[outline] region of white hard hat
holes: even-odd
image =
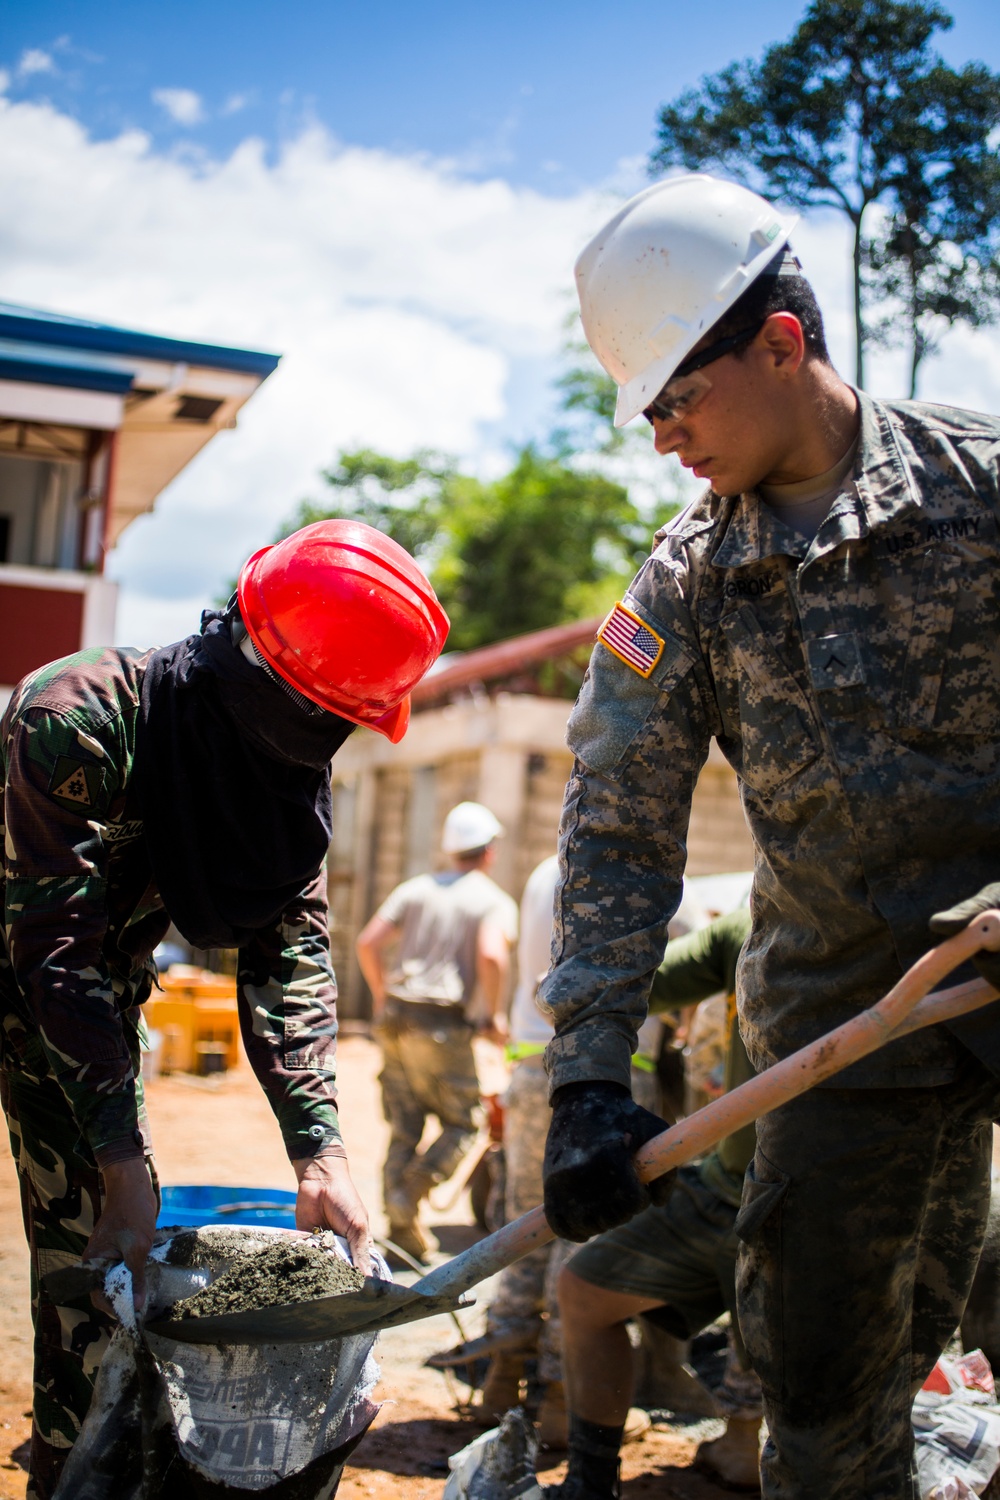
[[[445,853],[459,854],[484,848],[504,832],[502,826],[490,810],[478,802],[466,801],[455,806],[448,814],[445,820],[442,838],[442,848]]]
[[[779,211],[748,189],[705,174],[688,174],[661,181],[629,200],[595,236],[580,255],[575,268],[584,332],[598,360],[620,387],[614,425],[622,426],[643,411],[709,328],[734,304],[741,294],[786,243],[799,216]]]

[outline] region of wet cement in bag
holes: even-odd
[[[360,1290],[364,1284],[363,1276],[339,1256],[313,1245],[286,1241],[279,1241],[254,1253],[241,1255],[231,1269],[222,1273],[210,1286],[174,1306],[169,1316],[177,1320],[193,1319],[300,1302]]]
[[[378,1411],[369,1394],[379,1374],[370,1356],[373,1334],[308,1345],[196,1347],[142,1334],[131,1316],[131,1286],[109,1284],[108,1290],[122,1320],[102,1364],[91,1412],[69,1459],[55,1500],[183,1500],[264,1492],[269,1500],[329,1500],[336,1492],[345,1463]],[[266,1256],[261,1280],[273,1289],[276,1268],[289,1264],[277,1246],[302,1254],[303,1247],[333,1263],[320,1295],[331,1295],[330,1283],[352,1291],[358,1274],[343,1258],[318,1244],[258,1230],[195,1230],[163,1237],[150,1266],[150,1317],[206,1291],[206,1282],[245,1274],[250,1262]],[[301,1288],[323,1276],[323,1268],[311,1266]]]

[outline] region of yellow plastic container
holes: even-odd
[[[206,1073],[219,1070],[220,1059],[226,1069],[236,1067],[240,1061],[238,1012],[235,981],[232,977],[217,975],[189,966],[174,965],[160,980],[163,993],[155,992],[143,1008],[147,1027],[159,1031],[163,1037],[160,1071],[165,1074],[176,1072]]]
[[[206,1072],[212,1070],[206,1059],[211,1055],[207,1044],[225,1044],[224,1066],[227,1070],[237,1066],[240,1058],[239,1047],[239,1023],[236,997],[234,992],[230,1000],[221,997],[196,999],[194,1003],[194,1041],[197,1072]]]

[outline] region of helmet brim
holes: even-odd
[[[405,698],[390,711],[373,720],[356,720],[361,724],[384,736],[393,744],[399,743],[405,735],[409,726],[411,711],[411,699],[409,693]]]

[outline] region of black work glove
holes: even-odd
[[[977,916],[989,910],[1000,909],[1000,881],[984,886],[979,893],[945,911],[934,914],[929,921],[929,928],[935,935],[946,938],[954,936],[965,929]],[[973,962],[978,972],[992,985],[1000,991],[1000,953],[982,949],[973,956]]]
[[[544,1155],[544,1207],[549,1224],[558,1236],[578,1243],[626,1221],[652,1203],[667,1202],[676,1173],[670,1171],[648,1185],[639,1181],[631,1158],[644,1143],[668,1128],[667,1123],[635,1103],[624,1085],[599,1081],[566,1084],[556,1090],[552,1100],[553,1112]]]

